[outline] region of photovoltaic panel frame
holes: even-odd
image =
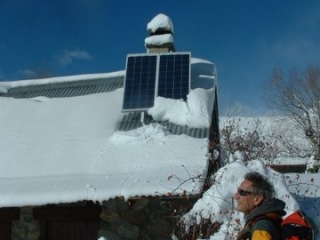
[[[182,52],[177,53],[176,53],[132,54],[127,56],[125,81],[124,85],[123,112],[130,111],[144,111],[154,106],[154,101],[156,96],[160,96],[165,98],[180,99],[186,100],[186,98],[190,90],[190,75],[191,68],[190,64],[191,54]]]
[[[190,89],[190,53],[170,53],[168,54],[160,54],[159,66],[158,83],[158,94],[156,95],[166,98],[178,99],[182,99],[186,100],[188,94]]]
[[[141,55],[127,55],[126,72],[124,88],[123,111],[142,111],[151,108],[154,104],[155,92],[156,86],[157,70],[158,54],[150,55],[152,54],[145,54]]]

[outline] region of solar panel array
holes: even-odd
[[[190,53],[167,53],[165,54],[142,54],[128,55],[127,58],[126,73],[124,89],[123,111],[142,111],[146,110],[154,105],[154,100],[157,95],[166,98],[181,99],[185,100],[190,88]]]

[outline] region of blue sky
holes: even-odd
[[[146,28],[148,22],[159,13],[164,13],[172,19],[175,33],[174,38],[176,51],[190,51],[192,56],[209,60],[215,63],[218,71],[220,110],[237,102],[259,113],[266,111],[261,97],[263,92],[263,83],[270,78],[273,69],[280,66],[285,72],[294,67],[302,70],[309,64],[319,65],[320,57],[320,1],[312,0],[304,1],[290,0],[223,0],[186,0],[182,1],[166,0],[156,1],[150,0],[3,0],[0,9],[0,81],[23,79],[44,76],[62,76],[67,75],[111,72],[125,69],[126,54],[146,52],[143,41],[148,35]]]

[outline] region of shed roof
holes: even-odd
[[[69,77],[67,81],[63,81],[59,78],[41,80],[21,81],[1,83],[0,88],[4,89],[0,96],[0,131],[2,135],[0,142],[0,160],[1,164],[0,177],[0,190],[3,194],[0,200],[0,207],[9,206],[37,205],[84,200],[100,201],[119,196],[128,197],[144,195],[163,195],[169,193],[184,193],[197,194],[201,188],[201,182],[206,173],[207,159],[207,128],[194,128],[173,123],[169,118],[160,125],[149,116],[144,124],[140,123],[138,113],[121,113],[123,93],[122,83],[123,79],[123,72],[94,76],[79,76]],[[172,105],[178,104],[173,101]]]

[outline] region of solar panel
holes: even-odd
[[[175,53],[176,54],[166,54],[160,55],[159,73],[158,84],[158,96],[175,99],[182,99],[186,100],[186,97],[189,92],[190,86],[190,53],[183,53],[179,54]]]
[[[127,62],[126,73],[124,91],[123,110],[144,110],[149,108],[153,106],[154,102],[155,94],[156,74],[157,68],[157,55],[142,55],[138,56],[127,56]]]
[[[143,111],[153,107],[155,97],[159,96],[167,98],[180,99],[184,99],[185,101],[190,88],[190,53],[162,53],[160,54],[136,54],[127,56],[126,71],[124,90],[123,108],[122,111]]]

